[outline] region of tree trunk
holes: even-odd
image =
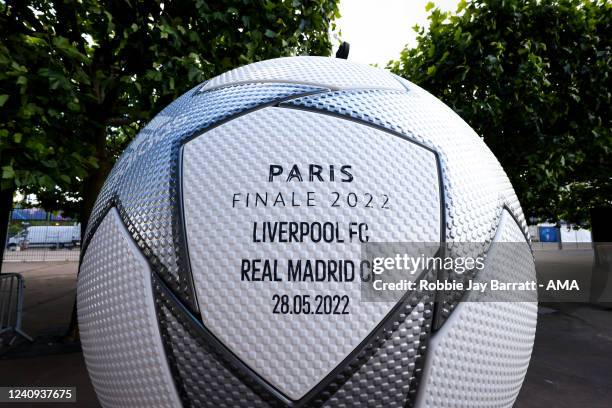
[[[591,209],[591,220],[592,242],[597,243],[612,242],[612,207],[597,207]]]
[[[79,219],[81,222],[81,239],[83,239],[90,215],[98,195],[112,167],[106,148],[106,128],[102,127],[98,131],[95,142],[96,152],[96,157],[98,164],[98,168],[92,170],[84,181],[81,206],[79,213]]]
[[[610,279],[612,279],[612,207],[596,207],[591,209],[591,228],[594,254],[591,281],[591,286],[590,301],[601,306],[608,308],[612,308],[612,297]]]
[[[110,163],[100,163],[100,167],[90,174],[88,178],[84,182],[81,207],[79,213],[79,219],[81,222],[81,242],[83,242],[85,232],[94,205],[98,195],[110,170]]]
[[[86,230],[92,210],[98,195],[111,168],[111,164],[106,151],[106,129],[104,128],[98,131],[96,143],[97,151],[98,167],[89,173],[84,182],[82,194],[82,201],[79,215],[79,219],[81,223],[81,245],[83,245]],[[64,338],[65,341],[79,341],[80,337],[78,325],[76,298],[75,296],[69,327]]]
[[[13,196],[14,192],[13,188],[8,190],[0,190],[0,241],[1,245],[0,252],[0,274],[2,269],[2,263],[4,252],[6,248],[7,237],[8,227],[10,212],[12,210]]]

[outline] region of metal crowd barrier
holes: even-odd
[[[12,247],[14,248],[6,248],[4,252],[3,262],[8,262],[78,262],[80,253],[79,247],[71,248],[40,247],[36,248],[27,248],[25,249]]]
[[[20,336],[30,341],[34,340],[21,329],[22,315],[22,309],[24,281],[22,275],[18,273],[2,273],[0,276],[0,336],[4,334],[10,332],[13,336],[8,345],[12,345],[19,335]],[[1,336],[0,338],[0,346],[2,343]]]

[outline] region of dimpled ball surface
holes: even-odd
[[[524,218],[513,188],[498,161],[474,131],[448,107],[419,87],[388,72],[344,60],[319,57],[291,57],[258,62],[228,72],[195,87],[168,106],[146,125],[115,164],[98,198],[85,235],[77,291],[78,315],[85,361],[96,392],[103,407],[280,407],[313,406],[340,407],[511,407],[519,393],[530,359],[536,327],[536,295],[515,301],[474,301],[458,290],[419,290],[401,293],[397,300],[364,301],[360,279],[289,282],[288,265],[313,260],[346,274],[348,261],[359,262],[363,244],[349,238],[348,231],[361,225],[371,242],[445,243],[451,256],[486,256],[485,268],[474,277],[449,274],[448,278],[535,280],[535,269]],[[292,225],[326,226],[335,239],[278,242],[264,226]],[[421,277],[432,281],[435,273],[426,270]]]

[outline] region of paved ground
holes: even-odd
[[[57,340],[65,333],[69,323],[74,300],[77,265],[75,262],[34,262],[30,263],[8,262],[2,265],[2,272],[20,272],[24,276],[25,284],[23,326],[25,332],[35,338],[35,344],[22,343],[11,350],[9,355],[3,355],[0,351],[0,386],[77,386],[77,403],[57,404],[36,404],[36,406],[69,407],[98,407],[99,405],[87,373],[79,345],[58,343]],[[2,406],[24,408],[27,404],[0,404]]]
[[[566,408],[612,408],[612,311],[600,309],[587,305],[564,303],[540,308],[535,345],[527,375],[515,407],[522,408],[539,408],[543,407]]]
[[[531,408],[547,406],[558,408],[568,407],[608,408],[612,406],[612,310],[584,303],[547,303],[541,305],[534,351],[527,376],[515,407],[520,408]],[[76,263],[65,262],[47,263],[4,263],[3,272],[20,271],[25,278],[26,284],[24,311],[24,330],[37,339],[34,345],[24,344],[15,347],[7,353],[0,352],[0,385],[76,386],[78,404],[64,404],[68,407],[95,407],[99,406],[85,368],[81,352],[76,344],[56,344],[56,339],[64,332],[68,324],[73,303],[76,272]],[[591,254],[587,251],[535,251],[540,277],[583,275],[591,273]],[[36,406],[63,406],[58,404],[37,404]],[[25,404],[14,404],[16,408]],[[612,283],[604,281],[604,286]]]
[[[19,272],[24,276],[25,287],[23,311],[24,315],[23,322],[23,329],[32,336],[44,336],[63,333],[69,323],[71,310],[74,300],[77,269],[77,262],[34,262],[30,263],[14,262],[5,262],[2,266],[2,272]]]

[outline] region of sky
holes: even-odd
[[[398,58],[401,51],[407,43],[411,46],[416,45],[416,34],[412,28],[415,24],[428,26],[426,4],[431,0],[340,0],[340,7],[341,17],[337,22],[338,27],[341,31],[343,41],[350,43],[349,60],[356,62],[370,64],[376,63],[383,68],[389,60]],[[433,0],[436,6],[444,11],[455,11],[459,0]]]

